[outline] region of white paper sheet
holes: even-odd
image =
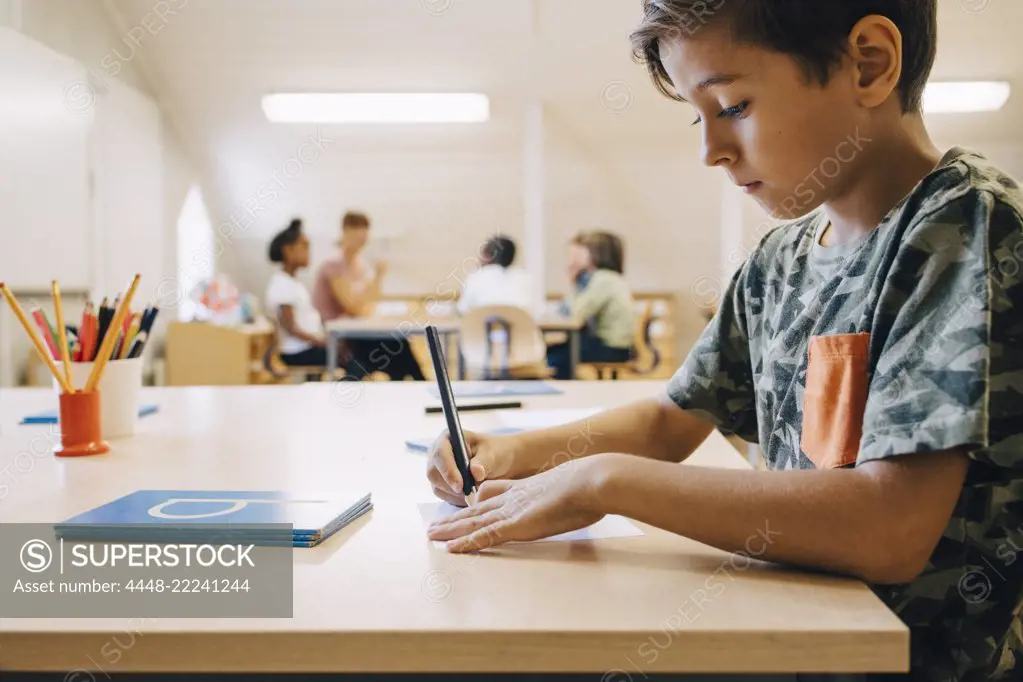
[[[604,408],[595,407],[591,408],[576,408],[505,410],[497,414],[503,426],[531,430],[552,427],[588,418],[604,410]]]
[[[589,527],[538,540],[532,542],[551,542],[607,539],[642,536],[643,532],[626,518],[614,515],[609,515]],[[461,508],[444,502],[419,503],[420,512],[424,522],[424,528],[428,527],[435,519],[453,514]],[[434,546],[442,549],[446,547],[446,541],[433,541]],[[515,542],[510,544],[529,544]]]

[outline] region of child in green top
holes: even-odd
[[[911,629],[911,680],[975,682],[1023,680],[1023,259],[1023,193],[1018,183],[979,154],[959,148],[938,149],[931,140],[920,108],[936,50],[937,0],[645,0],[643,22],[633,35],[634,48],[663,93],[695,110],[703,138],[702,161],[720,169],[775,217],[793,219],[764,236],[732,278],[716,315],[662,395],[605,412],[586,423],[503,437],[469,436],[472,474],[482,484],[476,504],[432,526],[429,535],[459,553],[511,541],[541,538],[587,526],[607,514],[620,514],[734,553],[767,522],[773,536],[759,558],[854,576],[865,582]],[[715,428],[759,444],[770,471],[679,466]],[[457,503],[461,486],[446,438],[431,452],[430,477],[437,495]],[[584,454],[566,464],[551,459],[583,428],[595,436]]]
[[[570,279],[576,287],[565,301],[563,312],[586,322],[586,326],[580,333],[579,358],[581,362],[627,362],[631,356],[636,324],[631,291],[623,276],[624,256],[621,239],[610,232],[594,231],[577,235],[570,244],[568,272]],[[555,370],[555,379],[564,380],[572,379],[569,369],[569,345],[564,343],[550,346],[547,353],[548,365]]]

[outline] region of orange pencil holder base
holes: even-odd
[[[101,404],[99,391],[85,392],[77,391],[70,394],[62,393],[59,397],[59,421],[61,436],[61,443],[53,448],[54,455],[68,457],[97,455],[109,452],[109,444],[102,439],[101,426]]]

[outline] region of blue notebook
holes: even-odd
[[[49,410],[24,417],[20,423],[21,425],[32,424],[55,424],[59,422],[57,410]],[[158,412],[158,406],[154,404],[149,405],[142,405],[139,409],[139,418]]]
[[[89,540],[194,543],[224,541],[269,545],[315,546],[372,509],[371,495],[335,493],[326,495],[276,491],[223,491],[139,490],[54,525],[56,537],[72,540]]]
[[[542,395],[554,395],[563,394],[562,390],[549,383],[535,380],[522,380],[520,381],[456,381],[451,383],[455,398],[513,396]],[[435,383],[426,387],[429,393],[435,398],[439,398],[439,390]]]
[[[411,450],[419,452],[429,452],[430,448],[436,439],[436,436],[432,438],[425,438],[406,440],[404,445]],[[522,432],[523,429],[512,427],[505,427],[486,431],[486,435],[502,435]]]

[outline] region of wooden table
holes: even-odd
[[[424,475],[424,456],[405,450],[404,439],[440,433],[444,418],[423,413],[433,401],[421,383],[343,382],[294,386],[144,389],[144,401],[159,403],[159,413],[143,419],[134,438],[112,441],[110,455],[66,460],[39,454],[52,427],[16,425],[22,414],[51,406],[52,392],[38,388],[0,392],[0,485],[0,522],[56,522],[138,489],[322,489],[341,485],[373,492],[375,510],[316,549],[294,549],[294,617],[290,619],[163,619],[145,626],[114,666],[99,656],[104,645],[138,626],[126,618],[48,619],[0,619],[0,671],[94,670],[101,661],[103,671],[340,672],[485,671],[616,672],[606,679],[639,681],[656,672],[904,671],[908,663],[908,630],[862,583],[743,559],[644,525],[645,536],[590,542],[511,545],[491,554],[451,555],[427,541],[416,503],[433,499]],[[611,406],[663,390],[661,382],[565,382],[566,395],[523,398],[527,408]],[[693,464],[746,468],[743,457],[716,433],[690,459]],[[495,413],[465,413],[461,418],[467,430],[497,426]]]
[[[325,331],[330,341],[327,345],[327,374],[332,377],[338,366],[338,356],[337,341],[345,339],[369,339],[392,338],[399,340],[419,334],[425,335],[425,328],[430,325],[436,326],[445,348],[450,348],[449,338],[457,341],[461,328],[461,318],[450,316],[436,317],[410,316],[378,316],[363,318],[341,318],[325,323]],[[570,350],[569,368],[572,377],[576,377],[575,370],[579,362],[579,332],[584,326],[584,322],[571,318],[552,315],[539,318],[536,322],[542,333],[559,332],[567,333]],[[461,353],[457,353],[458,359],[457,378],[465,379],[465,368]]]

